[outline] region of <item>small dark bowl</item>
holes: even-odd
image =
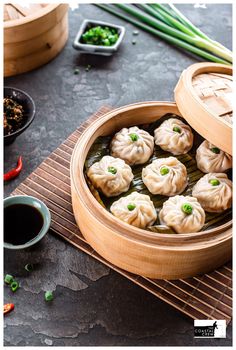
[[[8,135],[4,135],[4,145],[8,145],[12,143],[16,138],[18,136],[26,130],[32,122],[35,116],[35,105],[33,99],[25,92],[19,89],[10,87],[4,87],[4,98],[7,97],[11,98],[21,105],[22,105],[24,111],[25,121],[24,125],[20,128],[14,132]]]

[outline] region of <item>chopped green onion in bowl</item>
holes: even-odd
[[[83,43],[91,45],[104,46],[113,46],[116,42],[118,40],[119,36],[117,29],[108,27],[108,26],[97,26],[89,29],[85,31],[81,38],[82,42]]]

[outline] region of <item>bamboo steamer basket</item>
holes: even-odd
[[[202,232],[172,235],[155,233],[134,227],[123,222],[115,217],[99,204],[90,191],[84,176],[84,165],[87,154],[94,141],[99,137],[113,134],[124,127],[146,123],[151,123],[157,120],[167,113],[172,113],[182,116],[176,104],[171,102],[142,102],[118,108],[107,113],[90,125],[79,138],[72,155],[70,172],[71,176],[71,185],[72,203],[75,219],[83,235],[96,252],[113,264],[132,273],[152,278],[169,279],[185,278],[208,272],[222,265],[231,258],[232,248],[232,221],[220,225],[216,228],[207,230]],[[198,133],[200,129],[198,124]]]
[[[68,38],[68,4],[31,4],[27,6],[16,4],[4,4],[4,76],[6,77],[15,75],[32,70],[52,60],[63,48]]]
[[[202,136],[209,141],[214,144],[227,153],[232,155],[232,114],[233,110],[232,103],[232,85],[233,81],[232,74],[232,68],[226,65],[210,63],[198,63],[190,66],[183,72],[175,89],[175,100],[181,113],[192,127]]]

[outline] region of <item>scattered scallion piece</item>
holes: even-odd
[[[5,283],[7,284],[11,284],[14,280],[13,276],[9,274],[6,274],[4,280]]]
[[[52,301],[54,297],[53,298],[53,293],[50,291],[46,291],[44,297],[45,297],[45,301]]]
[[[168,168],[165,166],[163,166],[160,170],[161,175],[163,176],[169,173],[169,168]]]
[[[80,73],[79,67],[78,69],[77,67],[74,71],[75,76],[76,75]]]
[[[88,66],[84,69],[88,72],[91,68],[91,65],[87,65]]]
[[[25,266],[25,270],[29,272],[31,272],[33,269],[33,265],[31,264],[26,264]]]
[[[133,39],[132,42],[133,46],[134,45],[136,44],[136,40]]]
[[[188,215],[192,214],[193,209],[191,205],[188,203],[184,203],[181,208],[184,213]]]
[[[113,173],[111,174],[116,174],[117,173],[117,169],[115,167],[109,166],[108,168],[108,172]]]
[[[181,128],[177,126],[175,126],[174,128],[173,126],[173,131],[179,133],[181,133]]]
[[[19,287],[19,283],[18,282],[14,280],[11,284],[10,286],[12,291],[15,292]]]
[[[133,31],[133,35],[137,35],[135,36],[139,35],[139,31],[135,30]]]
[[[216,147],[212,147],[211,150],[213,153],[218,154],[220,153],[220,149]]]
[[[220,183],[221,182],[217,179],[213,179],[209,180],[209,183],[213,186],[218,186]]]
[[[136,205],[132,203],[130,203],[127,205],[127,209],[130,211],[133,211],[136,207]]]
[[[131,140],[134,142],[138,140],[139,136],[135,133],[132,133],[129,135]]]

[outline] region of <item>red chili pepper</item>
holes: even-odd
[[[4,307],[4,314],[11,312],[14,308],[14,304],[12,303],[7,303],[9,304],[5,304]]]
[[[22,157],[21,156],[18,158],[17,167],[4,174],[4,181],[8,181],[18,176],[22,169],[22,165],[23,165],[22,161]]]

